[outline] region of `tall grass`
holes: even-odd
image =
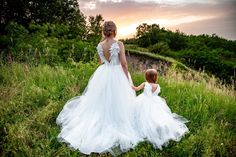
[[[72,151],[64,144],[57,142],[57,136],[59,132],[59,128],[55,123],[55,119],[67,100],[75,96],[80,95],[86,86],[89,79],[96,68],[98,64],[90,63],[85,64],[79,63],[67,67],[63,66],[52,67],[45,65],[40,65],[36,67],[23,64],[15,63],[10,66],[4,65],[0,67],[0,131],[1,135],[0,140],[0,151],[2,156],[79,156],[83,155],[76,151]],[[235,131],[236,127],[236,103],[235,92],[227,87],[219,86],[214,79],[206,81],[201,75],[192,78],[187,74],[179,73],[172,69],[164,76],[159,76],[159,83],[161,87],[161,95],[167,102],[172,111],[185,117],[190,121],[187,125],[191,131],[179,142],[172,142],[162,150],[156,150],[147,142],[140,143],[135,149],[121,155],[122,156],[220,156],[232,156],[236,155],[235,146],[236,148],[236,135]],[[135,85],[144,81],[143,74],[133,71],[131,73]],[[110,156],[110,154],[103,154],[99,156]],[[93,154],[90,156],[98,156],[98,154]]]

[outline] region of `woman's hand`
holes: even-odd
[[[132,89],[136,91],[136,88],[138,87],[132,86],[131,85]]]

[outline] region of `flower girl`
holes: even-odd
[[[133,86],[134,91],[138,91],[144,89],[142,94],[137,97],[134,103],[135,107],[135,114],[136,128],[140,136],[146,140],[151,142],[154,146],[156,148],[162,149],[162,145],[163,146],[167,145],[170,140],[179,141],[183,135],[184,135],[189,131],[187,127],[184,123],[188,122],[186,119],[176,114],[171,112],[170,108],[167,105],[165,100],[158,95],[160,92],[160,88],[159,84],[156,84],[157,78],[157,71],[154,69],[148,69],[145,75],[146,81],[137,87]]]

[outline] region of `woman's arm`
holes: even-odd
[[[132,86],[132,88],[136,91],[138,91],[144,88],[145,84],[146,83],[144,83],[140,84],[138,87]]]
[[[124,46],[122,42],[118,42],[118,43],[120,47],[120,54],[119,58],[120,56],[120,61],[124,72],[127,78],[129,79],[128,74],[128,68],[125,54],[125,50]]]

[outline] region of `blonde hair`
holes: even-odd
[[[112,21],[105,21],[103,25],[102,31],[103,29],[103,35],[106,37],[110,37],[114,31],[115,34],[117,30],[117,28],[114,22]]]

